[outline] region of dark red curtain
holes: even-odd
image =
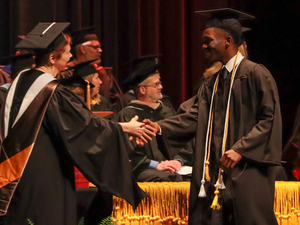
[[[295,113],[300,97],[299,89],[300,85],[300,59],[299,55],[300,45],[299,38],[300,4],[299,0],[288,0],[282,1],[268,0],[142,0],[35,0],[0,0],[0,58],[14,53],[14,47],[19,41],[17,35],[25,35],[39,22],[72,22],[67,32],[84,27],[95,26],[95,33],[99,35],[103,50],[102,65],[113,67],[115,76],[120,83],[129,76],[128,65],[123,65],[128,61],[139,56],[154,54],[163,54],[161,60],[163,64],[161,74],[164,88],[163,92],[171,97],[173,103],[177,108],[181,102],[193,95],[193,90],[205,69],[209,66],[203,58],[201,47],[201,37],[204,26],[204,18],[195,14],[195,10],[228,7],[240,9],[257,17],[254,21],[245,24],[253,30],[246,35],[250,59],[256,62],[264,64],[271,72],[277,82],[280,95],[284,125],[284,141],[290,135]]]

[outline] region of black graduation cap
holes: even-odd
[[[72,46],[75,46],[83,43],[89,41],[93,40],[97,40],[98,42],[98,36],[95,34],[94,29],[95,27],[93,26],[91,27],[89,27],[73,31],[71,34],[72,40]]]
[[[160,54],[158,55],[150,55],[139,57],[124,64],[127,65],[132,65],[134,72],[121,84],[134,86],[140,83],[146,79],[157,70],[159,69],[161,65],[158,61],[158,57],[163,56]]]
[[[90,86],[90,88],[96,87],[91,83],[86,82],[82,77],[78,76],[71,76],[66,78],[60,79],[60,83],[65,86],[70,88],[73,87],[77,87],[81,88],[84,92],[84,96],[85,102],[87,99],[87,89],[88,83]]]
[[[60,83],[65,86],[70,87],[79,87],[86,91],[87,89],[88,82],[85,81],[82,77],[78,76],[72,76],[70,77],[65,78],[61,79],[60,78]],[[89,83],[91,88],[96,87],[91,83]]]
[[[216,27],[219,28],[223,29],[229,32],[230,32],[231,35],[235,36],[240,39],[242,35],[242,27],[240,23],[240,20],[245,20],[252,19],[256,18],[253,16],[237,10],[229,8],[223,8],[219,9],[206,10],[198,11],[194,12],[196,13],[210,18],[206,21],[206,28]]]
[[[55,51],[56,49],[62,45],[65,40],[65,35],[61,32],[71,23],[58,23],[54,22],[52,23],[40,23],[22,40],[15,46],[15,48],[20,49],[31,49],[37,52],[48,53]]]
[[[11,64],[11,73],[10,75],[13,80],[18,74],[21,71],[28,68],[32,68],[33,64],[34,64],[34,60],[33,56],[35,56],[31,53],[26,53],[28,54],[15,55],[3,58],[7,63]]]
[[[84,77],[92,74],[97,73],[97,71],[95,67],[91,63],[95,61],[96,60],[88,60],[75,65],[75,66],[69,68],[66,70],[72,70],[73,72],[73,76],[75,76]]]
[[[249,31],[251,31],[251,28],[246,27],[242,27],[242,33]]]

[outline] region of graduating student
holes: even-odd
[[[239,19],[251,16],[231,9],[221,9],[213,11],[205,11],[200,13],[211,16],[206,23],[206,28],[202,34],[203,43],[202,47],[206,58],[212,63],[218,61],[222,62],[223,66],[220,71],[206,79],[200,88],[194,104],[189,111],[183,114],[152,124],[158,131],[160,126],[162,135],[171,146],[179,147],[192,138],[196,137],[196,144],[190,195],[189,212],[189,224],[207,224],[272,225],[277,224],[273,209],[275,180],[271,175],[274,168],[281,164],[281,117],[277,86],[271,74],[263,65],[257,64],[246,59],[238,52],[242,31]]]
[[[132,100],[124,109],[119,112],[118,121],[121,122],[126,122],[136,115],[138,115],[140,122],[144,119],[149,119],[152,121],[158,121],[175,115],[173,109],[163,105],[160,99],[162,99],[162,92],[163,87],[160,80],[160,74],[158,71],[160,64],[155,56],[150,56],[139,63],[135,70],[129,78],[127,82],[132,86],[137,100]],[[192,165],[192,150],[190,146],[184,148],[177,152],[172,152],[162,144],[162,140],[154,138],[154,139],[144,146],[136,146],[133,142],[133,147],[129,154],[132,170],[134,175],[139,182],[165,181],[183,181],[183,177],[178,173],[182,165]]]
[[[137,117],[129,123],[113,123],[93,114],[79,97],[67,88],[58,84],[55,77],[58,72],[64,69],[71,56],[70,51],[70,39],[61,33],[70,23],[40,23],[16,46],[20,48],[29,48],[36,51],[36,67],[32,69],[23,71],[16,78],[9,91],[0,115],[1,132],[0,181],[0,211],[1,219],[8,225],[27,225],[29,220],[34,224],[53,225],[71,225],[76,224],[76,198],[74,176],[74,165],[92,182],[100,189],[125,199],[135,207],[146,194],[140,189],[132,178],[129,162],[126,151],[126,141],[123,132],[127,132],[141,137],[146,136],[144,124],[136,122]]]

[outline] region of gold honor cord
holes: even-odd
[[[226,120],[224,129],[224,133],[222,147],[222,156],[224,155],[225,151],[227,138],[228,132],[229,115],[230,105],[230,100],[233,83],[235,75],[236,65],[239,53],[239,51],[238,51],[236,56],[235,61],[233,68],[233,70],[231,76],[230,88],[228,98],[226,116]],[[218,209],[218,211],[221,207],[219,203],[218,202],[218,198],[220,183],[221,185],[220,181],[222,169],[220,168],[219,167],[218,179],[215,185],[216,189],[214,193],[215,195],[213,202],[211,206],[212,209]],[[223,184],[223,181],[222,182]]]
[[[209,164],[210,164],[209,162],[211,150],[211,146],[212,132],[213,122],[214,114],[214,110],[212,110],[210,126],[210,130],[209,134],[210,132],[208,147],[208,153],[207,158],[205,164],[205,177],[207,181],[210,181],[211,179],[209,175]],[[214,95],[216,94],[219,82],[219,76],[218,76],[216,85],[214,93]]]
[[[220,71],[215,82],[213,90],[214,90],[213,94],[212,95],[210,107],[208,123],[207,128],[205,146],[205,153],[204,157],[203,170],[201,184],[200,190],[198,196],[199,197],[206,197],[205,188],[204,189],[205,179],[205,175],[207,181],[210,181],[209,173],[209,169],[208,164],[209,166],[210,149],[210,145],[211,135],[210,136],[208,135],[212,133],[212,127],[213,109],[213,104],[214,98],[219,81],[219,77]],[[209,142],[209,147],[208,145]],[[209,152],[209,156],[208,154]]]
[[[201,185],[198,197],[206,197],[204,186],[205,183],[204,176],[207,181],[210,181],[211,179],[209,175],[209,162],[211,151],[211,150],[212,128],[214,116],[214,111],[213,107],[214,97],[217,91],[218,86],[219,82],[219,78],[220,74],[219,74],[214,85],[214,90],[212,96],[210,108],[210,112],[209,116],[208,127],[206,137],[205,155],[204,160],[203,176],[201,181]],[[230,97],[233,83],[234,79],[237,60],[239,54],[239,50],[236,56],[234,65],[233,70],[231,76],[231,83],[230,87],[226,113],[226,119],[224,129],[223,141],[222,146],[222,155],[224,154],[225,150],[227,136],[228,130],[229,112],[230,106]],[[211,208],[216,209],[220,209],[221,207],[218,203],[219,185],[220,187],[221,167],[219,170],[218,179],[215,186],[216,186],[215,197],[211,206]]]

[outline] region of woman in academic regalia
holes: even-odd
[[[148,136],[143,123],[138,123],[136,118],[129,123],[120,124],[105,120],[91,112],[80,98],[67,88],[61,85],[56,81],[55,77],[58,72],[64,69],[71,56],[70,49],[70,40],[62,32],[70,23],[39,23],[16,47],[21,48],[33,49],[36,53],[36,68],[22,71],[16,78],[9,91],[0,115],[0,136],[1,150],[0,165],[1,174],[0,181],[0,224],[11,225],[26,225],[30,222],[37,225],[76,225],[76,197],[74,177],[74,165],[83,173],[85,177],[102,190],[123,198],[135,207],[146,195],[137,185],[132,178],[129,162],[126,151],[126,142],[123,131],[143,138]]]

